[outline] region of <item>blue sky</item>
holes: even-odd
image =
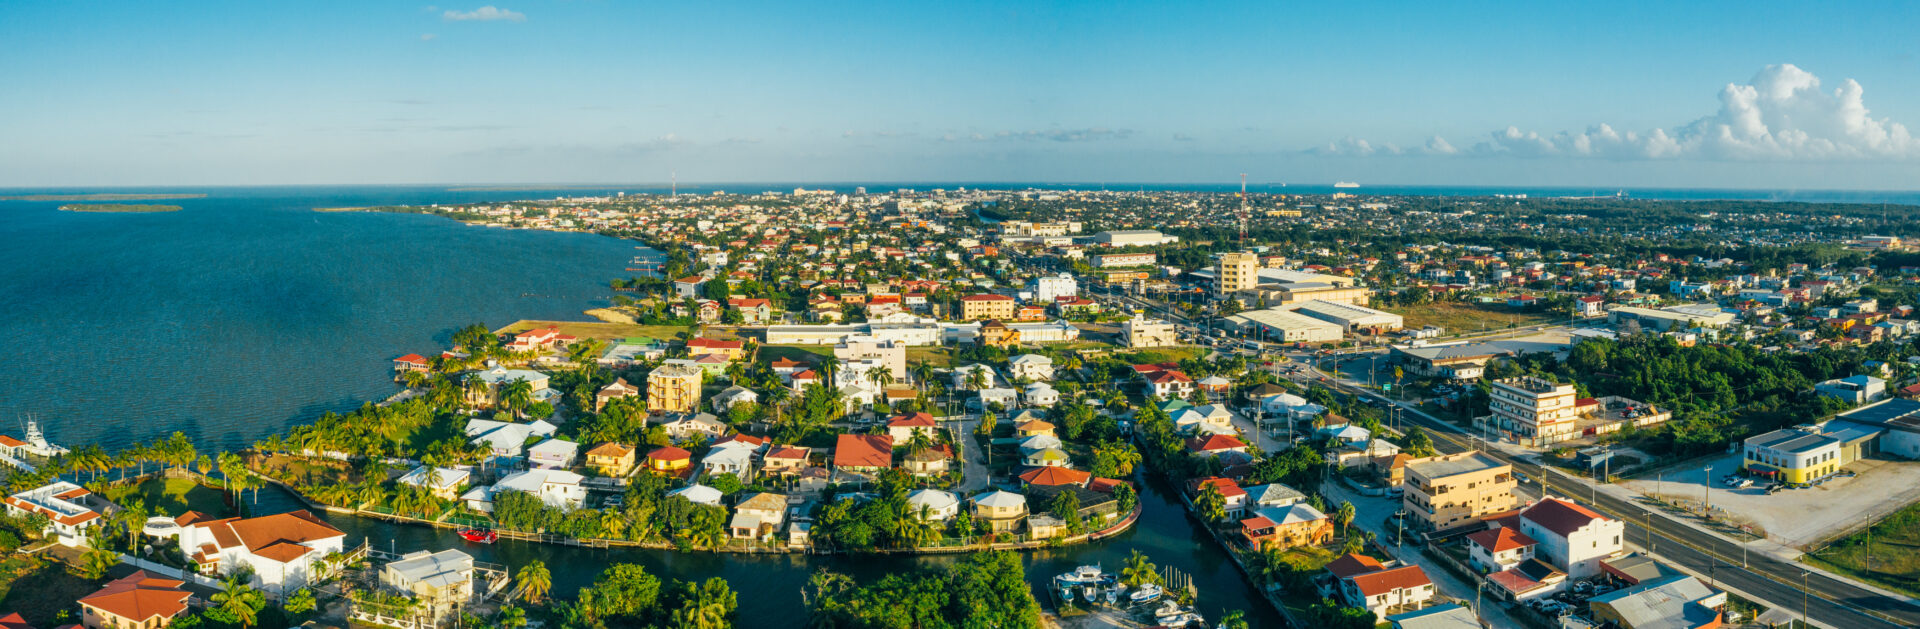
[[[1078,3],[645,3],[608,0],[488,0],[491,4],[432,5],[391,2],[7,2],[0,10],[0,186],[492,182],[660,182],[677,170],[681,181],[968,181],[1227,182],[1244,172],[1255,182],[1415,184],[1909,189],[1920,167],[1920,144],[1904,125],[1920,125],[1919,8],[1904,3],[1849,3],[1844,12],[1814,3]]]

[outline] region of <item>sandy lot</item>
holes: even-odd
[[[1735,453],[1700,460],[1680,468],[1669,468],[1662,481],[1653,476],[1638,477],[1620,484],[1643,495],[1663,494],[1697,503],[1702,498],[1702,467],[1712,466],[1711,504],[1734,515],[1747,518],[1766,531],[1770,540],[1799,549],[1872,519],[1877,519],[1920,499],[1920,462],[1877,460],[1859,461],[1847,467],[1859,476],[1832,480],[1821,486],[1807,489],[1783,490],[1769,497],[1759,483],[1744,489],[1729,489],[1718,480],[1738,467],[1741,458]]]

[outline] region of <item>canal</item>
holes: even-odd
[[[801,627],[806,619],[800,593],[810,574],[823,569],[849,574],[866,583],[888,574],[939,567],[956,560],[952,555],[753,555],[624,548],[594,549],[504,540],[490,546],[467,543],[452,531],[321,512],[323,519],[347,533],[349,547],[364,539],[376,547],[399,552],[459,548],[481,560],[516,568],[537,558],[552,571],[554,595],[570,598],[612,563],[636,563],[658,577],[689,581],[722,576],[739,595],[739,626],[770,627]],[[1084,564],[1098,564],[1116,573],[1132,550],[1140,550],[1163,568],[1170,567],[1190,577],[1198,593],[1196,608],[1212,622],[1229,609],[1245,609],[1253,627],[1282,627],[1282,620],[1262,599],[1224,551],[1189,519],[1170,485],[1153,480],[1140,495],[1145,508],[1137,524],[1128,532],[1092,543],[1057,549],[1023,552],[1029,582],[1044,604],[1050,577]],[[297,499],[281,490],[262,491],[255,513],[266,514],[302,508]]]

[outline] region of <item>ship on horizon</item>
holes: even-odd
[[[1333,188],[1356,188],[1361,187],[1359,183],[1347,181],[1333,183]]]

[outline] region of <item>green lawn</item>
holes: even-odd
[[[1806,562],[1911,595],[1920,596],[1920,504],[1907,506],[1875,524],[1867,530],[1836,541],[1821,551],[1805,554]]]
[[[177,516],[190,510],[218,516],[229,515],[223,494],[220,490],[199,485],[195,480],[152,478],[141,483],[137,488],[149,510],[155,515]]]
[[[936,368],[945,368],[952,367],[954,363],[953,352],[947,348],[927,346],[928,347],[909,347],[907,351],[907,361],[910,366],[924,362]]]
[[[770,363],[781,358],[817,364],[823,362],[823,358],[832,356],[833,347],[825,345],[767,345],[760,347],[757,357],[760,361]]]
[[[40,627],[52,627],[76,621],[70,617],[62,621],[58,616],[61,611],[77,612],[76,600],[97,590],[95,585],[68,572],[65,565],[38,555],[17,555],[0,559],[0,609],[20,613],[29,624]]]

